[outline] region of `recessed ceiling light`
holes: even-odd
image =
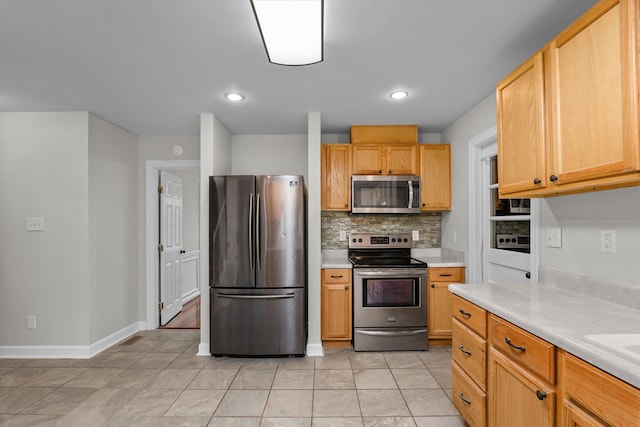
[[[230,101],[237,102],[241,101],[245,98],[244,97],[242,94],[234,92],[230,92],[225,94],[225,98]]]
[[[389,95],[391,99],[398,100],[405,98],[408,96],[408,92],[406,91],[394,91]]]

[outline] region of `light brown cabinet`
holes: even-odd
[[[558,388],[559,392],[558,401],[558,425],[565,427],[627,426],[640,424],[640,390],[616,378],[564,351],[559,351],[558,358]]]
[[[638,96],[640,57],[638,46],[639,0],[602,0],[562,32],[538,53],[497,85],[499,168],[500,194],[512,197],[536,197],[620,187],[640,184],[640,118]]]
[[[451,157],[450,144],[420,144],[420,151],[421,202],[421,211],[439,211],[451,209]]]
[[[525,427],[555,427],[555,403],[556,399],[555,388],[555,347],[543,340],[492,314],[488,321],[489,337],[488,380],[487,413],[489,426],[498,426],[517,425]]]
[[[352,337],[352,292],[351,269],[322,269],[321,294],[321,338],[324,345],[339,344],[340,341],[345,345],[349,345]]]
[[[453,294],[452,299],[452,401],[470,427],[485,427],[487,418],[486,413],[487,408],[486,379],[486,322],[487,314],[485,310]]]
[[[321,209],[324,211],[349,211],[351,207],[351,145],[347,144],[323,144],[321,148]]]
[[[452,283],[464,283],[464,267],[434,267],[428,269],[428,333],[429,339],[451,339],[452,335],[452,295],[448,290],[448,285]]]
[[[353,165],[352,174],[357,175],[417,175],[419,167],[418,144],[352,144]]]

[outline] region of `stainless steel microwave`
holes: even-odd
[[[420,177],[413,175],[352,175],[352,213],[420,213]]]

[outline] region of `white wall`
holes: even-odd
[[[451,143],[452,159],[452,211],[442,213],[442,246],[448,248],[462,251],[468,254],[469,248],[469,213],[468,164],[469,140],[496,124],[496,106],[495,93],[492,93],[469,111],[457,120],[443,132],[441,137],[442,141]],[[457,237],[454,242],[454,231]]]
[[[67,112],[63,113],[0,113],[0,236],[0,346],[85,345],[89,343],[89,249],[88,230],[89,224],[88,187],[88,112]],[[26,232],[25,227],[26,217],[44,217],[44,232]],[[37,315],[36,329],[26,329],[26,315]]]
[[[206,355],[210,354],[209,344],[210,340],[210,326],[209,322],[210,314],[209,279],[209,177],[213,175],[220,175],[231,174],[231,135],[221,122],[212,113],[201,114],[200,123],[200,151],[201,155],[200,170],[200,256],[201,312],[200,342],[198,350],[198,355]]]
[[[133,134],[94,115],[89,114],[89,134],[88,167],[89,193],[88,197],[89,213],[89,301],[90,331],[89,342],[94,343],[115,332],[134,324],[139,320],[138,293],[137,213],[138,209],[137,175],[138,137]],[[83,303],[72,298],[74,304]]]
[[[541,268],[563,271],[607,280],[637,283],[640,290],[640,187],[629,188],[548,198],[543,200],[541,210],[541,234],[544,238],[547,227],[560,227],[562,231],[562,248],[551,248],[541,244]],[[616,254],[602,253],[600,248],[600,229],[616,229]]]
[[[237,175],[247,174],[252,175],[286,174],[291,175],[303,175],[307,182],[307,135],[232,135],[232,174]],[[318,162],[321,160],[318,154]]]

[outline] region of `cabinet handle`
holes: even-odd
[[[382,174],[382,170],[378,170],[378,173],[381,174]]]
[[[514,345],[508,337],[505,339],[506,344],[513,348],[522,352],[525,352],[526,350],[527,349],[523,346]]]
[[[533,181],[534,184],[537,185],[541,183],[541,179],[537,178],[536,177]]]
[[[435,284],[432,283],[431,286],[431,288],[435,288]]]
[[[344,288],[345,291],[348,291],[349,289],[348,285],[347,287],[346,285]]]
[[[462,344],[461,343],[458,347],[459,350],[463,353],[469,356],[471,356],[472,353],[464,348]]]
[[[526,278],[529,279],[531,278],[531,273],[529,272],[528,271],[525,275]]]
[[[344,204],[344,207],[347,208],[348,206],[348,204]]]
[[[459,397],[465,404],[470,405],[471,405],[472,402],[464,397],[464,396],[461,390],[458,394]]]
[[[332,278],[336,279],[344,277],[343,275],[331,275]]]
[[[390,170],[389,169],[388,174],[392,174],[392,170]]]
[[[547,394],[544,392],[540,390],[537,390],[536,393],[537,398],[542,401],[543,400],[547,397]]]
[[[442,277],[450,277],[453,275],[450,273],[440,273],[439,276]]]
[[[551,175],[549,179],[550,179],[550,181],[554,182],[558,180],[558,177],[555,175]]]
[[[471,317],[471,313],[466,312],[461,308],[460,307],[459,311],[462,315],[466,317],[467,319]]]
[[[425,207],[427,205],[424,203],[422,203],[422,207]]]

